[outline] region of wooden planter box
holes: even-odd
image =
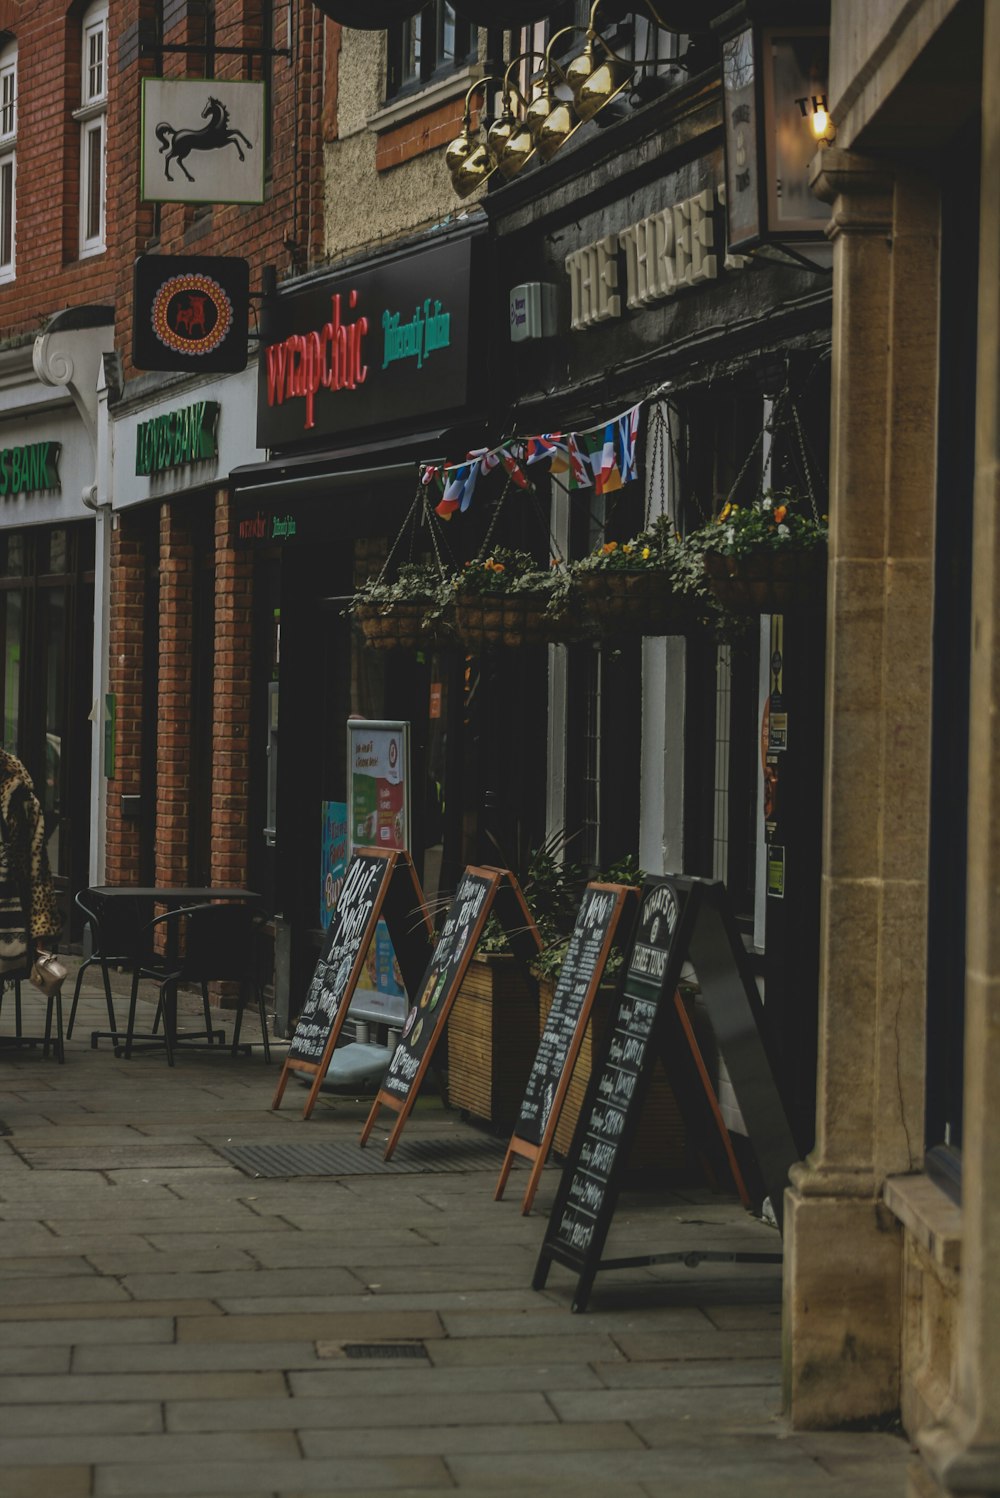
[[[662,1064],[657,1061],[627,1166],[630,1171],[648,1170],[681,1172],[686,1164],[686,1133],[674,1096],[667,1083]],[[616,992],[615,984],[606,984],[599,990],[584,1035],[554,1138],[554,1148],[562,1157],[568,1153],[591,1074],[594,1054],[599,1047],[612,1015]],[[539,980],[539,1038],[542,1032],[554,992],[554,979]]]
[[[508,1132],[514,1125],[537,1048],[538,1038],[538,997],[536,985],[513,955],[474,956],[448,1019],[448,1088],[450,1103],[477,1118],[483,1119]]]

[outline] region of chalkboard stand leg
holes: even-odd
[[[365,1146],[370,1135],[381,1107],[381,1101],[377,1097],[373,1104],[368,1117],[362,1131],[359,1142],[361,1147]]]
[[[303,1120],[309,1120],[319,1095],[321,1087],[326,1075],[326,1066],[322,1065],[316,1069],[315,1079],[310,1089],[303,1111]]]
[[[383,1156],[383,1161],[388,1161],[395,1149],[400,1134],[408,1117],[409,1107],[404,1107],[400,1112],[394,1127],[391,1132]]]
[[[533,1165],[521,1205],[521,1214],[527,1216],[530,1212],[546,1161],[546,1155],[544,1151],[540,1150]]]
[[[543,1290],[546,1284],[551,1262],[547,1254],[543,1251],[537,1263],[532,1281],[532,1289],[538,1291]]]
[[[514,1157],[514,1153],[512,1149],[508,1147],[495,1190],[494,1195],[494,1200],[498,1201],[502,1198],[507,1181],[509,1177]]]
[[[287,1084],[289,1073],[289,1069],[286,1064],[282,1070],[275,1093],[272,1100],[271,1109],[273,1111],[279,1108]]]
[[[597,1266],[586,1269],[580,1276],[571,1306],[571,1312],[576,1313],[581,1313],[586,1310],[593,1285]]]

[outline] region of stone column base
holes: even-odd
[[[892,1414],[899,1406],[900,1375],[902,1242],[899,1225],[885,1207],[871,1198],[812,1194],[795,1186],[785,1193],[783,1343],[785,1409],[797,1429],[831,1428]]]

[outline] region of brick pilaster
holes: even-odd
[[[160,631],[158,701],[156,883],[166,885],[182,885],[189,882],[189,842],[191,771],[193,600],[193,549],[189,525],[174,504],[164,503],[160,519]]]
[[[115,775],[109,786],[106,857],[106,877],[109,884],[137,882],[140,874],[139,822],[122,820],[120,795],[139,793],[141,785],[141,738],[143,675],[143,618],[145,601],[146,573],[143,541],[134,524],[134,518],[126,511],[118,515],[111,542],[110,631],[109,689],[117,700],[117,719]]]
[[[216,632],[214,674],[212,804],[212,880],[220,886],[244,886],[248,881],[249,745],[252,612],[252,554],[232,547],[232,502],[226,490],[217,492],[215,511]]]

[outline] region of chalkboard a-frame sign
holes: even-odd
[[[383,1154],[389,1160],[412,1107],[489,915],[494,913],[505,932],[510,949],[526,964],[542,947],[542,941],[515,876],[507,869],[467,867],[463,873],[443,922],[436,947],[417,990],[417,995],[359,1140],[364,1147],[382,1107],[399,1114]]]
[[[410,857],[404,850],[358,849],[348,866],[333,920],[330,924],[270,1107],[277,1110],[292,1072],[314,1078],[302,1113],[305,1120],[310,1117],[342,1028],[379,919],[385,920],[407,992],[412,994],[424,963],[432,926]]]
[[[673,876],[645,883],[635,933],[619,995],[618,1008],[593,1071],[535,1270],[532,1288],[543,1289],[552,1262],[560,1262],[579,1274],[572,1309],[585,1309],[597,1271],[684,1257],[695,1261],[716,1256],[709,1252],[601,1260],[626,1163],[655,1060],[660,1055],[686,1121],[696,1103],[702,1109],[695,1126],[704,1130],[705,1091],[684,1084],[696,1046],[684,1029],[675,997],[682,968],[687,959],[695,969],[702,999],[741,1112],[763,1186],[780,1224],[787,1173],[798,1155],[763,1042],[761,1005],[723,884]],[[781,1258],[777,1255],[723,1254],[722,1258]]]
[[[529,1212],[551,1148],[584,1034],[616,935],[627,911],[634,915],[638,891],[628,885],[588,883],[576,917],[545,1024],[493,1198],[501,1199],[515,1156],[531,1162],[531,1171],[522,1201],[522,1215]]]

